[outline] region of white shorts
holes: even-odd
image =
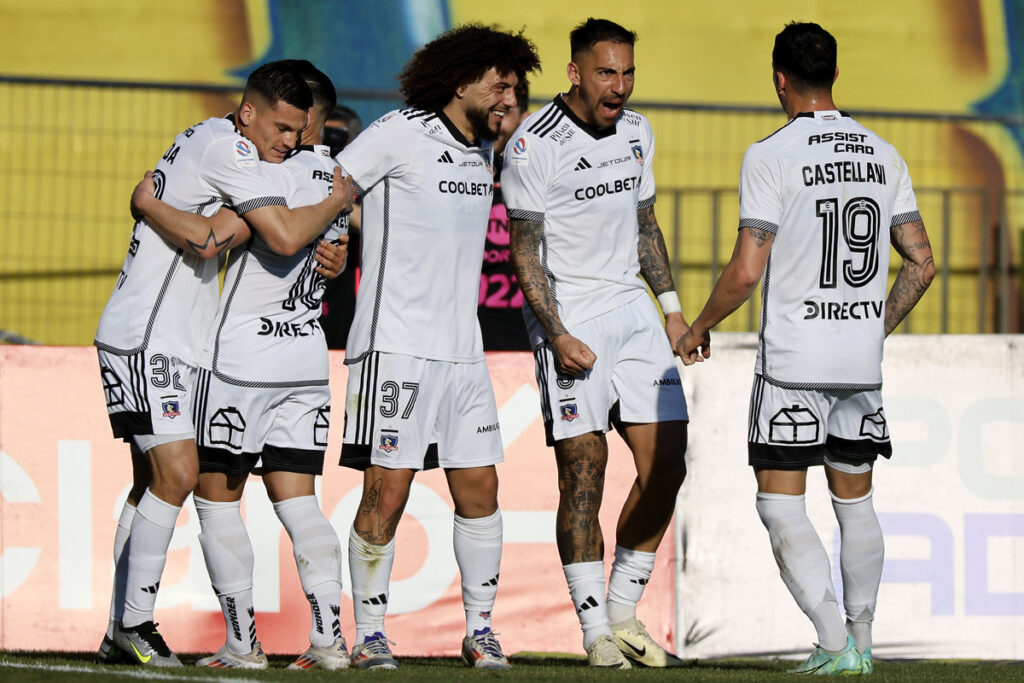
[[[607,432],[614,423],[650,423],[688,420],[687,406],[678,369],[662,323],[651,301],[645,296],[602,315],[579,324],[570,333],[588,345],[597,357],[593,368],[581,375],[571,376],[558,373],[556,359],[552,346],[547,341],[534,351],[537,377],[548,444],[591,432]]]
[[[371,352],[349,367],[343,443],[340,464],[360,470],[372,465],[395,469],[468,468],[492,465],[503,461],[503,452],[493,391],[486,363],[455,363],[387,353]]]
[[[101,348],[97,350],[108,415],[114,436],[128,441],[140,436],[157,437],[138,444],[146,451],[152,444],[195,438],[192,410],[192,385],[196,370],[173,355],[153,350],[145,350],[129,355],[120,355]]]
[[[195,408],[198,423],[197,442],[201,472],[223,472],[233,475],[244,475],[258,468],[261,472],[282,471],[319,475],[322,471],[330,423],[330,391],[327,385],[276,387],[242,386],[224,380],[201,368],[196,381]]]
[[[880,390],[834,390],[786,389],[770,384],[760,374],[755,374],[750,403],[748,439],[748,464],[759,469],[798,470],[821,464],[826,460],[852,464],[870,464],[880,455],[890,458],[892,450]],[[855,468],[865,472],[867,467]]]

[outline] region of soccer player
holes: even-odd
[[[115,544],[115,566],[123,567],[120,556],[127,555],[124,580],[115,579],[115,596],[123,585],[124,608],[104,639],[101,656],[115,645],[133,661],[150,666],[181,666],[154,625],[153,610],[167,551],[180,507],[197,482],[198,461],[192,424],[192,380],[201,346],[217,309],[217,255],[242,237],[214,230],[208,223],[176,243],[154,227],[158,219],[136,221],[127,255],[113,293],[101,317],[95,339],[113,434],[133,444],[146,457],[132,456],[136,471],[134,487],[122,512]],[[231,204],[276,252],[294,254],[322,232],[324,226],[351,203],[350,183],[338,181],[335,193],[318,204],[294,210],[287,209],[279,188],[260,171],[259,158],[279,163],[297,143],[312,104],[308,86],[292,68],[271,62],[255,70],[248,80],[241,104],[234,117],[204,120],[177,136],[152,173],[160,206],[211,216],[225,203]]]
[[[760,333],[749,414],[748,457],[758,484],[756,507],[768,533],[782,579],[817,631],[818,644],[796,673],[872,673],[871,628],[883,563],[883,537],[872,503],[872,469],[877,456],[891,457],[891,446],[880,394],[883,341],[920,299],[934,276],[933,258],[905,162],[891,145],[835,107],[831,90],[838,75],[836,39],[816,23],[790,23],[776,37],[772,57],[774,86],[790,122],[747,150],[741,170],[739,231],[734,253],[698,318],[676,347],[687,365],[710,356],[710,329],[746,301],[764,274]],[[841,535],[840,556],[846,623],[837,603],[828,556],[805,511],[806,469],[823,464]],[[886,298],[889,251],[884,228],[903,263]]]
[[[511,226],[512,257],[527,306],[523,308],[533,347],[548,442],[555,449],[560,493],[556,532],[558,551],[583,631],[583,641],[591,667],[631,668],[630,660],[652,667],[680,666],[683,662],[656,643],[636,616],[636,607],[654,567],[656,550],[670,522],[678,490],[685,476],[687,409],[671,346],[686,329],[671,274],[664,241],[654,213],[653,136],[648,119],[624,107],[634,86],[634,33],[610,21],[590,18],[571,32],[570,90],[531,116],[515,134],[506,152],[502,180]],[[606,595],[603,536],[598,516],[608,454],[605,434],[613,423],[632,451],[637,475],[618,519],[616,551]],[[665,327],[638,274],[655,293],[665,316]]]
[[[459,26],[428,43],[410,59],[399,79],[408,107],[388,113],[366,129],[337,157],[362,194],[362,277],[345,361],[349,368],[341,464],[364,471],[362,498],[348,541],[356,630],[351,662],[359,669],[396,668],[384,625],[394,553],[394,536],[416,471],[442,466],[455,506],[454,548],[461,575],[467,627],[461,653],[467,665],[484,668],[509,667],[490,624],[497,587],[502,545],[502,521],[498,507],[496,463],[503,461],[496,406],[484,356],[476,311],[483,249],[492,197],[492,145],[505,115],[516,105],[514,87],[540,64],[533,45],[522,36],[478,25]]]
[[[314,490],[316,475],[321,474],[329,426],[330,401],[327,346],[317,321],[325,280],[315,269],[314,253],[320,241],[347,241],[345,218],[340,215],[316,242],[291,257],[272,252],[259,235],[231,252],[211,343],[196,380],[196,394],[201,397],[196,413],[200,475],[194,498],[201,529],[200,540],[213,586],[220,600],[226,624],[226,643],[215,655],[198,660],[198,665],[219,668],[267,668],[267,661],[257,640],[253,599],[253,549],[240,512],[240,500],[250,471],[259,471],[278,516],[292,540],[299,577],[312,614],[311,645],[289,668],[337,670],[349,667],[349,654],[340,628],[341,548],[335,531],[321,511]],[[336,102],[336,91],[330,79],[306,60],[286,60],[305,80],[313,96],[310,124],[303,133],[303,144],[280,165],[267,164],[263,170],[282,189],[290,207],[314,204],[329,194],[336,162],[320,138],[324,123]],[[179,211],[176,233],[188,228],[182,223],[195,217]],[[223,210],[225,220],[242,222],[234,213]]]

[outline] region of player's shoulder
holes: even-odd
[[[557,101],[553,100],[529,116],[516,131],[516,137],[524,137],[529,141],[536,138],[537,144],[550,144],[555,142],[554,137],[555,132],[559,130],[561,125],[566,119],[566,114],[563,108],[559,106]]]
[[[647,117],[633,109],[624,108],[621,114],[617,125],[647,131],[651,131],[651,125]]]

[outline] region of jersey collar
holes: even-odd
[[[809,118],[820,119],[829,114],[838,114],[842,117],[850,118],[849,113],[839,110],[818,110],[820,111],[799,112],[794,118]]]
[[[616,131],[615,125],[602,129],[598,129],[588,124],[578,117],[564,101],[562,93],[554,97],[553,101],[556,107],[560,109],[576,126],[580,128],[594,139],[602,139],[614,135]]]
[[[468,148],[478,147],[479,143],[475,141],[469,141],[451,120],[447,117],[443,111],[438,111],[437,115],[440,120],[445,126],[456,141]]]

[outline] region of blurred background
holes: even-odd
[[[477,21],[525,31],[540,49],[544,71],[531,81],[534,108],[567,87],[568,31],[588,16],[606,17],[637,31],[637,79],[632,104],[652,120],[656,136],[657,213],[666,237],[686,315],[695,316],[731,252],[737,220],[737,179],[744,149],[786,123],[771,84],[770,54],[775,34],[791,19],[818,21],[838,39],[840,76],[835,91],[837,104],[894,144],[908,162],[939,267],[937,282],[900,330],[915,333],[1001,333],[1022,331],[1020,263],[1024,253],[1024,42],[1024,0],[864,0],[854,3],[807,0],[768,3],[755,0],[617,2],[524,0],[487,4],[458,0],[185,0],[167,3],[1,0],[0,15],[5,31],[0,53],[0,337],[7,342],[64,345],[90,345],[100,313],[118,274],[132,225],[127,206],[132,187],[182,129],[202,119],[234,110],[245,77],[262,61],[307,57],[332,78],[343,101],[367,123],[399,104],[396,75],[414,50],[455,23]],[[758,296],[721,327],[722,331],[756,330]]]

